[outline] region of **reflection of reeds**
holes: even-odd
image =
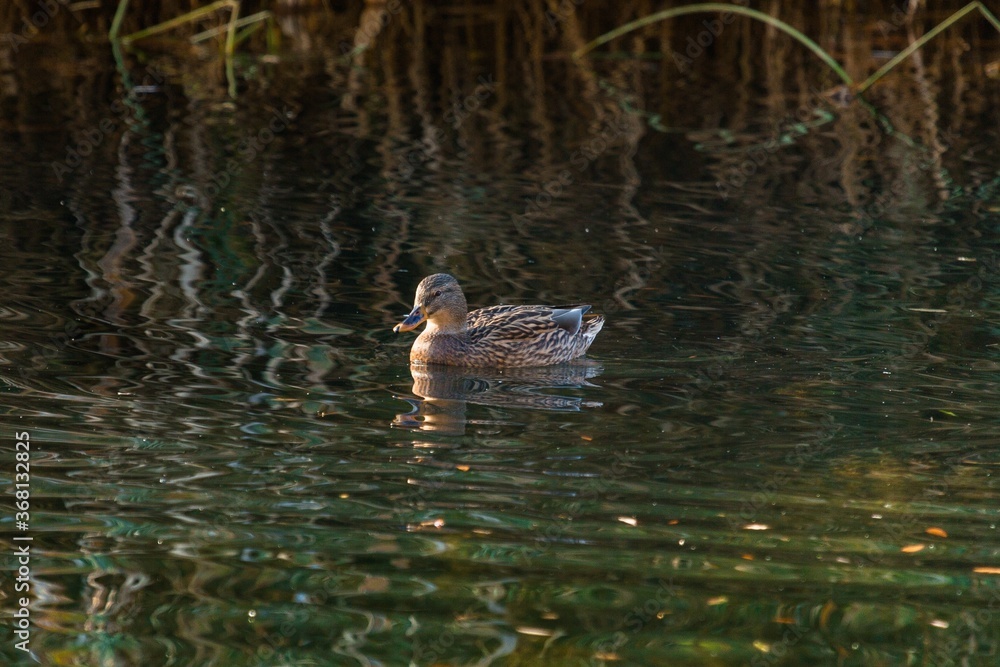
[[[417,0],[395,14],[375,3],[337,12],[320,5],[294,13],[285,2],[267,6],[284,32],[286,52],[311,54],[274,63],[265,58],[241,64],[244,89],[234,105],[227,100],[216,60],[191,59],[189,39],[207,25],[184,24],[160,36],[180,43],[151,40],[124,62],[142,91],[120,95],[108,51],[78,40],[80,25],[101,33],[113,18],[106,8],[66,6],[27,42],[4,52],[2,129],[22,142],[16,148],[58,162],[82,134],[110,119],[114,125],[61,183],[54,182],[50,163],[23,167],[49,200],[66,200],[82,231],[78,257],[91,293],[76,302],[81,316],[115,323],[160,325],[178,312],[215,314],[241,323],[233,338],[254,345],[253,323],[325,316],[345,326],[381,318],[386,328],[399,316],[418,277],[445,268],[462,276],[476,305],[495,303],[500,293],[510,301],[556,301],[585,293],[623,312],[644,302],[650,284],[662,287],[674,264],[669,229],[749,210],[755,217],[744,233],[766,245],[782,222],[766,204],[787,192],[818,209],[854,211],[862,228],[906,208],[932,211],[954,185],[947,169],[966,169],[972,184],[990,177],[955,158],[995,100],[981,67],[968,67],[958,56],[971,34],[983,54],[988,26],[970,19],[937,36],[865,94],[877,114],[855,104],[845,108],[819,94],[836,80],[815,58],[781,33],[739,18],[683,73],[669,55],[702,29],[698,17],[650,26],[617,41],[618,59],[569,59],[588,37],[635,18],[631,9],[583,4],[566,13],[562,3],[532,0],[511,4],[433,3]],[[943,20],[919,11],[897,26],[878,26],[893,10],[888,1],[861,13],[835,2],[809,14],[797,6],[781,12],[781,19],[811,37],[860,81],[889,59],[872,52],[874,47],[899,51]],[[226,167],[241,141],[285,107],[294,110],[295,124],[252,159]],[[181,15],[189,5],[135,3],[121,21],[124,34]],[[21,0],[0,6],[0,22],[15,33],[36,4]],[[480,76],[495,82],[494,89],[458,121],[448,112],[476,91]],[[714,185],[752,158],[760,161],[725,201]],[[229,182],[188,211],[179,192],[200,191],[222,171]],[[164,288],[197,270],[207,278],[187,292]],[[254,34],[239,53],[266,53],[266,39]],[[543,194],[546,205],[517,224],[510,222]],[[224,266],[233,269],[229,286],[205,282]],[[583,207],[601,226],[590,231],[578,218]],[[162,74],[162,83],[142,86],[148,67]],[[235,289],[239,306],[231,314],[224,305]],[[227,229],[245,242],[223,244]],[[108,109],[109,98],[122,102],[120,114]],[[76,49],[88,58],[77,66]],[[754,299],[750,288],[736,298]]]

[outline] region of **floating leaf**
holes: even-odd
[[[829,600],[823,607],[820,614],[820,629],[825,629],[826,628],[832,613],[836,608],[836,604]]]
[[[914,545],[909,545],[902,547],[901,551],[904,553],[915,553],[920,551],[924,549],[926,545],[920,544],[912,544]]]

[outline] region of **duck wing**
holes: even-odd
[[[560,330],[571,336],[578,333],[582,325],[583,315],[592,307],[588,305],[549,306],[519,306],[510,305],[483,308],[469,313],[467,323],[471,342],[534,339]]]
[[[558,327],[566,331],[571,335],[576,335],[580,330],[584,314],[590,310],[591,305],[575,305],[577,306],[553,307],[551,317],[556,323]]]

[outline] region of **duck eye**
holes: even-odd
[[[433,297],[436,297],[434,298],[441,296],[442,292],[441,290],[437,290],[433,293]]]

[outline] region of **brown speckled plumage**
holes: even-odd
[[[496,367],[501,366],[544,366],[574,359],[585,353],[604,324],[604,316],[587,313],[590,305],[552,306],[494,306],[469,312],[464,295],[456,280],[448,274],[434,274],[424,279],[417,288],[414,309],[406,319],[395,328],[396,332],[411,330],[426,321],[428,326],[413,343],[410,354],[410,361],[461,366]]]

